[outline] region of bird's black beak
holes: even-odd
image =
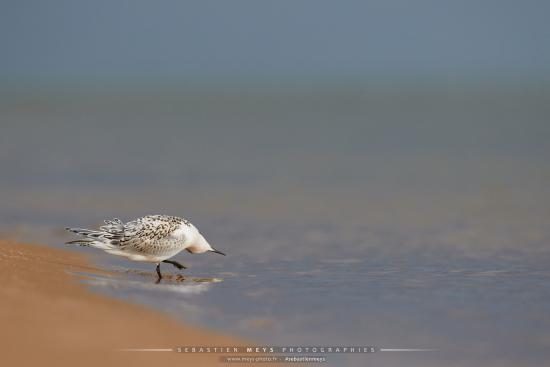
[[[226,254],[216,249],[214,249],[209,252],[211,252],[223,255],[224,256],[226,256]]]

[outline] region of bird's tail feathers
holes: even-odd
[[[124,224],[120,219],[116,218],[112,219],[114,220],[105,220],[105,225],[100,227],[100,230],[109,233],[113,234],[118,233],[124,231]]]
[[[116,247],[112,242],[113,238],[113,234],[108,232],[98,231],[80,228],[67,228],[65,229],[86,238],[67,242],[66,244],[75,244],[81,246],[88,246],[106,250],[112,249]]]
[[[85,246],[90,246],[90,245],[93,241],[91,240],[81,239],[79,240],[75,240],[66,242],[65,244],[75,244],[77,245],[87,247]]]

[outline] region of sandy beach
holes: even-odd
[[[0,276],[2,280],[0,310],[2,356],[0,364],[7,366],[94,366],[102,365],[135,366],[199,365],[207,366],[220,364],[218,354],[199,355],[168,352],[122,352],[117,350],[123,348],[168,348],[185,345],[245,345],[234,338],[183,324],[148,308],[108,298],[88,290],[73,273],[80,272],[92,273],[101,271],[87,263],[85,257],[73,252],[54,249],[43,246],[18,243],[0,239]]]

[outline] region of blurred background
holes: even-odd
[[[458,1],[384,1],[282,1],[278,2],[222,1],[104,1],[2,2],[0,42],[1,120],[0,150],[2,210],[0,214],[8,232],[24,223],[60,225],[78,221],[97,221],[112,214],[126,218],[152,212],[165,212],[221,221],[236,217],[269,225],[275,223],[372,226],[380,230],[431,233],[445,227],[443,238],[411,241],[465,251],[546,251],[548,212],[550,113],[550,26],[546,20],[550,5],[540,1]],[[293,258],[311,253],[313,246],[289,246],[283,253],[275,246],[256,246],[245,251]],[[340,246],[339,251],[363,250],[366,240],[352,239],[356,245]]]
[[[223,300],[225,309],[183,318],[270,342],[385,344],[438,348],[447,351],[436,356],[377,356],[379,365],[444,365],[540,365],[550,357],[549,298],[550,140],[550,4],[543,1],[263,1],[28,1],[0,2],[0,235],[58,246],[69,238],[61,229],[66,226],[94,226],[110,216],[128,220],[141,215],[163,213],[188,217],[199,227],[213,245],[230,255],[226,260],[192,256],[188,261],[208,275],[224,272],[225,281],[207,293],[187,301],[204,306]],[[344,310],[355,319],[337,324],[326,319]],[[142,302],[154,303],[139,291],[125,293]],[[366,309],[371,317],[359,319]]]

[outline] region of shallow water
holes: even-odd
[[[383,348],[432,348],[433,352],[381,352],[365,355],[328,355],[329,365],[426,366],[544,366],[550,358],[550,169],[547,164],[550,136],[549,88],[514,89],[506,90],[442,90],[418,91],[332,90],[314,93],[305,91],[235,92],[98,95],[61,94],[12,97],[2,102],[1,170],[1,235],[60,246],[71,237],[61,229],[66,226],[97,226],[102,219],[115,216],[128,220],[144,214],[163,213],[189,217],[213,245],[229,256],[180,254],[176,258],[190,268],[181,272],[165,263],[162,271],[173,276],[156,286],[153,266],[119,260],[89,249],[76,249],[93,255],[98,265],[115,271],[115,277],[86,277],[93,290],[152,306],[186,321],[273,345],[371,345]]]
[[[430,348],[438,351],[402,355],[398,352],[361,355],[329,356],[329,362],[354,364],[375,362],[381,365],[398,363],[405,365],[539,365],[547,358],[550,297],[550,273],[546,261],[525,262],[460,259],[446,259],[442,256],[439,261],[428,261],[417,258],[370,259],[309,259],[300,261],[246,262],[238,264],[226,261],[197,265],[184,273],[184,279],[169,279],[156,286],[152,268],[141,266],[143,272],[125,272],[124,264],[111,260],[99,262],[109,268],[121,269],[121,275],[113,278],[96,277],[88,281],[95,289],[113,296],[131,300],[157,308],[188,322],[244,336],[271,345],[374,345],[381,348]],[[172,274],[178,273],[168,267],[163,271]],[[512,343],[513,348],[502,348]]]

